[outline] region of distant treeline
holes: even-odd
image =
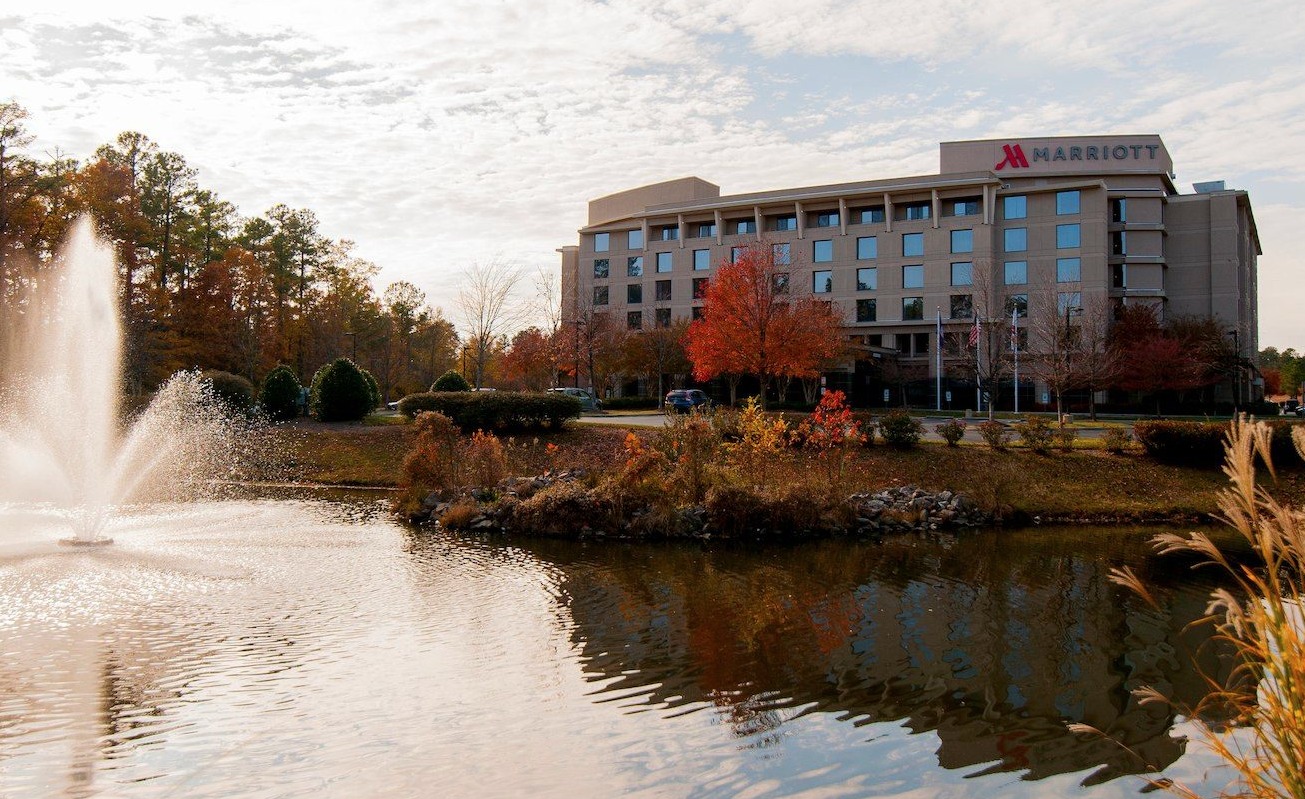
[[[456,363],[459,341],[454,325],[429,306],[423,292],[409,282],[395,282],[378,297],[371,283],[379,267],[352,254],[353,242],[323,236],[314,211],[278,204],[257,216],[248,216],[198,183],[196,171],[181,154],[162,150],[141,132],[124,132],[83,162],[56,151],[44,155],[32,153],[26,111],[17,103],[0,103],[0,319],[12,322],[25,312],[27,291],[57,257],[58,248],[76,217],[89,212],[100,234],[116,248],[126,344],[125,377],[129,393],[148,392],[178,369],[220,369],[258,381],[280,362],[288,365],[305,381],[322,364],[340,355],[353,358],[376,376],[387,399],[422,390]]]

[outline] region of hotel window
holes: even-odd
[[[873,236],[868,237],[859,237],[857,240],[857,259],[864,260],[877,258],[877,238]]]
[[[906,321],[923,319],[923,297],[904,297],[902,300],[902,320]]]
[[[699,306],[695,306],[691,308],[691,319],[696,321],[703,318],[703,308]]]
[[[642,304],[642,284],[627,284],[627,304]]]
[[[972,295],[966,294],[961,295],[950,295],[950,319],[969,319],[973,317],[973,300]]]
[[[1056,192],[1056,211],[1057,215],[1063,215],[1076,214],[1080,213],[1080,193],[1077,189],[1072,191]]]
[[[828,270],[821,270],[813,272],[812,292],[817,294],[822,293],[832,293],[832,271]]]
[[[607,252],[610,248],[610,233],[598,233],[594,235],[594,252]]]
[[[1127,288],[1126,269],[1126,264],[1116,264],[1111,266],[1112,282],[1112,288],[1119,289]]]
[[[885,210],[882,206],[870,207],[872,208],[861,209],[859,213],[859,221],[861,224],[882,223],[885,221]]]
[[[1056,240],[1058,249],[1076,248],[1080,246],[1081,236],[1081,229],[1079,224],[1064,224],[1056,226]]]
[[[643,259],[640,255],[635,257],[629,257],[627,261],[627,277],[641,277],[643,273]]]
[[[644,245],[644,239],[642,230],[633,230],[628,232],[627,237],[627,249],[641,249]]]
[[[670,225],[672,226],[665,226],[660,229],[660,239],[663,241],[671,241],[679,239],[679,230],[678,226]]]
[[[701,223],[697,225],[697,238],[707,238],[716,236],[717,232],[717,226],[713,223]]]
[[[1126,198],[1114,198],[1110,200],[1110,221],[1113,223],[1123,223],[1127,221]]]
[[[609,277],[610,266],[609,265],[609,259],[595,259],[594,262],[593,274],[595,279],[604,279]]]
[[[1008,261],[1004,263],[1004,283],[1007,285],[1021,285],[1028,283],[1027,274],[1027,261]]]
[[[832,240],[816,240],[812,242],[813,248],[813,262],[818,263],[833,262],[833,244]]]
[[[901,206],[901,219],[909,221],[927,220],[931,218],[932,206],[931,201],[921,201],[919,202],[908,203]]]
[[[980,205],[979,200],[972,198],[952,201],[950,204],[951,210],[953,216],[969,216],[978,214]]]
[[[734,223],[734,233],[738,235],[747,234],[753,234],[757,233],[755,220],[739,220]]]
[[[795,231],[797,228],[797,220],[796,215],[782,215],[774,217],[774,231]]]
[[[1006,296],[1005,309],[1004,313],[1007,317],[1011,316],[1013,312],[1020,318],[1026,318],[1028,314],[1028,294],[1015,294]]]
[[[1071,258],[1058,258],[1056,263],[1057,275],[1057,283],[1079,282],[1081,279],[1081,262],[1079,258],[1075,257]]]
[[[711,268],[710,257],[710,250],[702,249],[693,251],[693,269],[696,271],[703,271]]]
[[[671,324],[671,309],[667,308],[659,308],[655,310],[655,327],[660,328],[668,328]]]
[[[605,285],[593,287],[593,305],[597,306],[609,304],[609,287]]]
[[[1127,251],[1126,244],[1126,234],[1122,231],[1115,231],[1110,233],[1111,243],[1111,254],[1116,256],[1125,255]]]
[[[790,243],[772,244],[772,254],[773,262],[778,265],[786,265],[791,263],[791,252]]]
[[[877,290],[877,268],[872,267],[868,268],[859,268],[856,272],[856,289],[859,291],[872,291]]]
[[[1004,231],[1004,252],[1022,252],[1027,250],[1027,228],[1011,228]]]
[[[910,347],[910,339],[911,337],[909,333],[899,333],[894,335],[894,347],[900,354],[909,355]]]
[[[670,280],[659,280],[655,282],[655,297],[656,301],[670,301],[672,297],[672,289]]]
[[[873,322],[877,321],[877,303],[876,299],[861,299],[856,301],[856,322]]]
[[[924,253],[923,233],[907,233],[902,235],[902,254],[904,257],[917,256],[922,256]]]
[[[704,298],[708,280],[707,278],[697,278],[692,280],[692,299],[699,300]]]
[[[672,253],[668,252],[661,252],[656,254],[656,271],[659,273],[668,273],[672,271]]]
[[[951,264],[951,286],[968,286],[973,284],[973,264],[970,262],[957,262]]]
[[[1058,316],[1064,316],[1069,313],[1073,313],[1082,310],[1081,292],[1062,292],[1058,294],[1058,304],[1057,308]]]
[[[731,247],[730,254],[730,259],[731,263],[738,263],[741,256],[746,249],[743,247],[734,246],[736,247]]]
[[[790,285],[790,275],[786,272],[775,273],[772,277],[772,283],[773,289],[776,294],[788,294]]]
[[[642,311],[632,311],[627,313],[627,328],[631,330],[640,330],[642,327]]]
[[[973,231],[969,229],[951,231],[951,253],[969,253],[973,251]]]
[[[918,357],[929,354],[929,340],[930,334],[926,332],[924,333],[916,333],[912,335],[913,343],[913,354]]]
[[[924,284],[924,269],[923,265],[908,265],[902,267],[902,286],[904,289],[915,288],[922,288]]]
[[[1027,198],[1021,194],[1003,197],[1003,218],[1007,220],[1016,219],[1023,219],[1027,217]]]
[[[815,227],[835,227],[839,226],[839,214],[836,212],[820,212],[815,215]]]
[[[874,347],[883,347],[883,334],[873,334],[868,336],[867,337],[867,345]]]

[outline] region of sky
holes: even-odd
[[[356,241],[358,254],[382,267],[377,289],[400,279],[412,282],[451,317],[459,277],[471,264],[501,259],[528,272],[559,269],[558,247],[575,243],[590,199],[648,183],[694,174],[721,186],[724,194],[938,172],[938,142],[974,138],[1159,133],[1174,159],[1178,187],[1216,179],[1250,192],[1264,253],[1260,260],[1260,346],[1305,348],[1305,296],[1295,258],[1305,245],[1305,3],[1175,1],[1054,3],[856,0],[438,0],[434,2],[261,0],[69,2],[50,0],[32,12],[0,9],[0,98],[26,107],[35,150],[85,158],[124,130],[138,130],[198,168],[200,183],[253,217],[278,203],[313,209],[326,236]]]

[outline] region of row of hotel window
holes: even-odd
[[[932,213],[932,201],[922,201],[895,206],[894,218],[899,221],[929,220]],[[1027,197],[1022,194],[1002,197],[1003,219],[1008,220],[1027,218]],[[1056,193],[1056,215],[1080,214],[1081,202],[1080,191],[1075,190]],[[981,202],[976,198],[965,198],[960,200],[949,200],[945,205],[948,215],[958,217],[978,215]],[[851,210],[850,217],[854,223],[865,224],[884,223],[886,211],[882,205],[864,208]],[[777,232],[797,231],[797,214],[780,214],[766,217],[768,230]],[[827,228],[840,226],[840,214],[836,211],[821,211],[811,213],[808,227]],[[756,234],[758,222],[754,219],[734,219],[726,223],[728,233],[735,235]],[[653,228],[654,239],[665,241],[679,240],[681,228],[677,225],[663,225]],[[702,222],[690,226],[695,238],[714,238],[719,232],[715,222]],[[1111,199],[1111,222],[1123,222],[1126,218],[1126,200],[1122,198]],[[644,248],[643,230],[626,231],[626,249],[635,250]],[[606,252],[611,250],[611,233],[594,233],[594,252]]]
[[[949,320],[971,320],[974,316],[972,295],[950,295]],[[923,297],[906,297],[902,299],[901,321],[920,321],[925,320]],[[1024,318],[1028,316],[1028,294],[1012,294],[1005,298],[1004,319],[1013,316]],[[855,322],[860,323],[879,322],[877,299],[858,299],[855,308]],[[1082,304],[1081,292],[1060,292],[1057,296],[1057,315],[1064,315],[1068,309],[1080,308]],[[654,312],[654,326],[660,328],[670,327],[672,319],[671,308],[656,308]],[[643,311],[628,311],[627,316],[627,328],[634,330],[643,329]],[[1027,329],[1020,328],[1021,348],[1027,348]],[[702,315],[702,307],[693,307],[692,319],[699,319]]]
[[[1076,223],[1056,226],[1056,249],[1073,249],[1081,247],[1081,226]],[[1028,251],[1027,228],[1011,228],[1004,231],[1004,252],[1009,253]],[[951,230],[950,254],[973,253],[973,230]],[[924,257],[923,233],[902,233],[902,257]],[[812,263],[829,263],[834,261],[833,240],[812,240]],[[873,260],[878,258],[878,236],[866,236],[857,238],[857,260]],[[707,249],[692,250],[693,271],[706,271],[711,269],[711,251]],[[773,261],[779,265],[792,263],[791,243],[772,244]],[[654,254],[655,273],[669,273],[673,271],[673,252],[659,252]],[[641,277],[644,273],[644,256],[631,256],[627,259],[626,272],[627,277]],[[600,258],[593,261],[593,278],[598,279],[610,278],[610,258]],[[1125,255],[1124,232],[1116,232],[1112,235],[1112,255]],[[730,262],[737,262],[746,247],[731,247]]]
[[[1081,259],[1077,257],[1056,258],[1056,279],[1058,283],[1081,282]],[[1008,285],[1028,284],[1028,261],[1008,261],[1003,264],[1003,284]],[[925,284],[925,265],[918,264],[901,266],[901,285],[903,289],[923,288]],[[974,283],[973,262],[955,262],[950,264],[950,286],[970,286]],[[856,291],[878,291],[878,267],[864,267],[856,270]],[[812,294],[833,293],[833,270],[815,270],[812,274]],[[671,279],[655,281],[655,301],[671,301]],[[640,304],[643,300],[643,283],[627,284],[627,304]],[[609,285],[593,286],[593,304],[608,305],[610,296]],[[701,299],[708,279],[704,277],[692,280],[693,299]],[[782,290],[788,291],[788,273],[777,273],[776,278],[783,281]]]

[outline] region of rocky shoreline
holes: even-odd
[[[984,510],[968,496],[946,490],[934,493],[910,485],[869,493],[852,494],[835,508],[819,514],[794,513],[791,500],[741,502],[730,496],[709,497],[705,503],[669,510],[641,503],[623,504],[584,484],[584,470],[569,470],[535,476],[506,478],[493,488],[464,489],[451,496],[432,491],[407,518],[412,523],[474,532],[563,537],[676,538],[778,538],[814,535],[871,537],[912,532],[929,533],[989,527],[999,522],[998,516]]]

